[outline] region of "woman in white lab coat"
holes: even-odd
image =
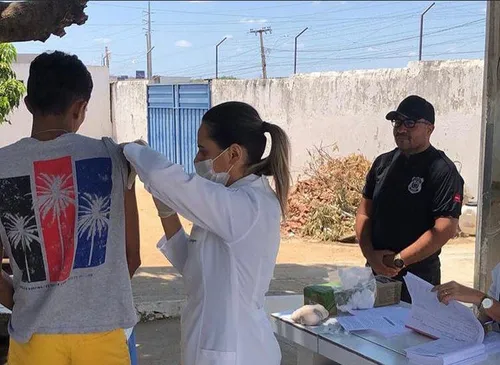
[[[132,143],[125,146],[124,153],[155,200],[166,236],[157,246],[183,276],[187,295],[187,303],[181,317],[182,365],[280,365],[280,350],[264,309],[264,299],[272,277],[280,241],[280,218],[285,212],[290,181],[289,164],[289,141],[284,131],[278,126],[262,121],[257,111],[249,105],[241,102],[228,102],[214,107],[205,114],[198,132],[198,151],[195,161],[196,175],[186,174],[182,167],[174,164],[161,154],[147,147]],[[194,223],[190,237],[185,234],[176,212]],[[266,133],[270,136],[271,146],[269,156],[262,159],[266,145]],[[271,189],[266,175],[273,177],[276,193]]]
[[[446,304],[453,300],[473,304],[479,309],[480,319],[484,322],[492,320],[500,323],[500,263],[492,270],[492,284],[487,294],[478,290],[464,286],[453,281],[442,285],[437,286],[432,290],[436,292],[440,301]]]

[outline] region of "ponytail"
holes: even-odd
[[[270,134],[271,140],[271,147],[269,155],[258,163],[250,167],[251,172],[262,175],[272,176],[274,181],[276,193],[284,219],[286,217],[288,201],[288,195],[290,187],[291,178],[290,171],[290,141],[285,131],[277,125],[265,122],[262,122],[262,131]]]

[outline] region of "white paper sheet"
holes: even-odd
[[[488,359],[488,355],[487,354],[483,354],[475,357],[466,359],[453,363],[452,365],[473,365],[481,363],[487,360]],[[435,363],[427,363],[423,364],[420,360],[409,360],[409,365],[446,365],[440,360],[436,360],[439,362]],[[447,365],[451,365],[452,364],[445,364]]]
[[[337,321],[341,324],[344,329],[349,332],[355,331],[368,330],[379,328],[380,329],[389,328],[393,327],[388,321],[380,317],[369,317],[361,316],[363,317],[355,316],[341,316],[337,317]]]
[[[354,310],[350,311],[351,314],[357,317],[381,318],[390,324],[390,326],[379,327],[371,328],[369,329],[377,332],[385,337],[391,337],[412,331],[406,327],[405,324],[410,314],[410,309],[397,306],[388,306],[386,307],[382,307],[364,310]]]
[[[460,342],[444,338],[438,340],[432,341],[406,349],[407,357],[413,362],[421,364],[435,364],[446,365],[455,364],[469,359],[473,359],[479,356],[484,355],[485,351],[485,346],[482,344],[471,344],[467,346]]]
[[[396,318],[401,318],[405,319],[409,316],[410,308],[402,307],[398,305],[390,305],[392,306],[387,306],[368,309],[362,310],[353,310],[349,311],[350,314],[358,316],[380,316],[378,317],[387,316],[393,318],[398,317]]]
[[[482,326],[469,308],[453,300],[448,306],[442,303],[440,303],[435,292],[431,292],[433,286],[415,275],[408,273],[404,278],[412,299],[412,307],[406,325],[416,330],[439,339],[444,338],[464,343],[478,344],[482,344],[484,337],[484,331]]]

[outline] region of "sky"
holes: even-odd
[[[219,48],[219,75],[241,78],[259,78],[262,74],[259,36],[249,30],[270,27],[271,31],[263,34],[268,77],[287,77],[294,73],[294,39],[303,29],[308,28],[297,40],[297,72],[302,73],[382,68],[406,67],[409,61],[418,61],[420,14],[433,2],[429,1],[151,1],[153,74],[165,76],[186,76],[196,78],[215,78],[215,45],[227,37]],[[110,51],[110,74],[135,76],[136,70],[146,70],[145,12],[148,6],[148,1],[89,1],[85,11],[89,18],[84,25],[66,28],[67,33],[62,39],[52,35],[45,43],[37,42],[15,43],[18,53],[36,53],[56,49],[78,55],[87,65],[101,65],[105,47]],[[437,1],[424,17],[423,60],[460,59],[483,59],[485,45],[486,1]]]

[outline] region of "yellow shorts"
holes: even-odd
[[[17,342],[11,338],[9,347],[8,360],[8,365],[130,365],[131,361],[129,355],[129,351],[124,330],[120,329],[108,332],[84,334],[37,334],[33,335],[29,342],[24,344]]]

